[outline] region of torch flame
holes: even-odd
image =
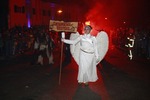
[[[86,21],[85,24],[86,25],[90,25],[90,21]]]

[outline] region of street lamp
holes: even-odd
[[[58,15],[58,19],[61,20],[62,20],[62,10],[59,10],[57,11]]]
[[[62,10],[59,10],[57,11],[59,15],[60,14],[62,13]]]

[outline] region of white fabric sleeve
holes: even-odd
[[[75,45],[76,43],[80,41],[81,37],[80,39],[80,35],[78,38],[74,40],[64,39],[64,43]]]

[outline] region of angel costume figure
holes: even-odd
[[[98,77],[97,74],[97,70],[96,66],[104,57],[108,49],[108,38],[106,33],[104,32],[101,33],[103,34],[98,34],[97,37],[91,35],[90,33],[92,29],[93,28],[89,25],[86,25],[84,29],[84,35],[79,35],[78,31],[76,34],[72,33],[70,37],[70,40],[66,39],[62,39],[62,42],[69,44],[70,44],[71,53],[73,57],[77,63],[79,67],[78,70],[78,75],[77,79],[79,84],[80,84],[84,83],[86,87],[87,85],[88,87],[88,82],[93,82],[97,81]],[[102,46],[97,44],[101,44],[97,42],[101,42]],[[103,41],[104,44],[102,44]]]

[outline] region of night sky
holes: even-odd
[[[108,26],[119,26],[123,24],[123,22],[126,22],[126,25],[133,26],[144,26],[142,27],[149,26],[150,28],[150,5],[149,0],[42,0],[44,1],[48,1],[56,3],[64,4],[77,5],[81,10],[82,14],[85,19],[91,21],[94,25],[98,25],[100,27]],[[3,12],[3,16],[0,17],[2,17],[7,15],[7,11],[5,11],[6,5],[5,3],[1,4],[0,8],[5,10],[0,11]],[[8,23],[6,22],[2,22],[4,21],[2,18],[1,22],[4,23]],[[5,24],[0,24],[0,28],[1,27]],[[104,19],[107,18],[107,20]],[[5,0],[7,1],[9,0]]]
[[[49,0],[57,2],[56,1],[63,4],[64,3],[78,5],[81,9],[83,12],[83,14],[87,20],[93,20],[93,22],[102,22],[103,24],[104,18],[106,18],[107,17],[109,21],[112,25],[119,25],[123,22],[125,21],[128,24],[135,25],[140,24],[144,25],[150,23],[150,13],[149,8],[150,10],[150,5],[149,0]]]

